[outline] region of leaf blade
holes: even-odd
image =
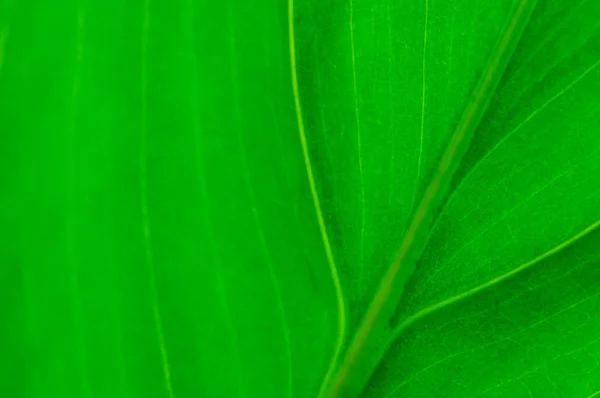
[[[414,271],[415,264],[429,235],[429,229],[434,216],[447,193],[452,177],[469,145],[471,138],[484,115],[492,95],[496,88],[535,6],[536,1],[521,1],[512,13],[506,28],[484,72],[471,101],[465,111],[461,120],[419,205],[412,219],[392,264],[386,272],[370,304],[363,321],[359,327],[329,388],[327,396],[332,397],[353,394],[358,395],[365,387],[367,380],[359,380],[359,373],[364,378],[368,378],[373,369],[360,368],[358,373],[354,367],[358,368],[364,351],[371,351],[380,343],[381,330],[389,325],[389,320],[401,297],[406,283]],[[352,380],[352,388],[350,384],[348,380]]]

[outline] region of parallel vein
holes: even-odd
[[[207,174],[203,160],[205,158],[202,137],[202,128],[199,114],[198,73],[198,57],[194,45],[196,41],[192,40],[190,51],[191,55],[190,63],[191,69],[190,93],[191,95],[193,136],[196,150],[197,177],[199,184],[201,197],[205,205],[200,207],[203,211],[208,242],[214,261],[214,276],[216,280],[216,290],[221,307],[226,328],[224,332],[228,338],[234,360],[229,362],[231,369],[235,369],[236,377],[230,377],[237,389],[237,397],[244,397],[244,388],[241,362],[237,338],[234,334],[235,329],[233,324],[231,308],[227,295],[223,273],[224,263],[219,246],[217,242],[215,225],[209,199],[209,188],[207,184]],[[188,0],[189,9],[190,35],[195,39],[195,18],[196,12],[194,0]]]
[[[359,168],[361,211],[360,244],[359,242],[360,253],[358,273],[357,278],[359,285],[361,284],[364,270],[364,252],[365,216],[365,194],[363,170],[362,158],[361,135],[361,126],[359,114],[356,68],[355,52],[354,29],[354,10],[353,1],[350,0],[350,32],[351,54],[351,58],[353,85],[354,107],[357,130],[357,144]]]
[[[429,12],[429,0],[425,0],[425,13],[424,24],[423,43],[422,66],[422,77],[421,86],[422,90],[421,107],[420,129],[419,136],[419,147],[417,169],[415,184],[413,204],[410,207],[414,206],[414,201],[416,200],[418,192],[418,183],[420,178],[422,166],[423,144],[425,113],[426,80],[426,60],[427,38],[427,32]]]
[[[162,323],[162,319],[158,299],[155,264],[152,243],[150,218],[149,216],[147,170],[147,112],[148,82],[148,65],[150,10],[150,0],[145,0],[143,7],[142,48],[141,79],[141,106],[140,139],[139,167],[140,177],[140,203],[142,215],[142,221],[144,248],[145,258],[149,276],[149,280],[151,291],[155,331],[157,335],[165,383],[165,387],[169,398],[174,398],[171,380],[169,363]]]
[[[243,175],[247,188],[252,210],[253,220],[269,272],[270,280],[275,295],[280,318],[280,324],[285,346],[287,368],[287,394],[290,398],[293,393],[292,377],[291,342],[288,321],[282,297],[280,284],[276,276],[275,269],[270,250],[267,243],[260,216],[257,209],[257,204],[251,179],[247,156],[246,154],[247,150],[242,135],[242,127],[240,121],[241,110],[239,98],[237,75],[237,62],[235,43],[236,34],[232,15],[233,11],[229,6],[230,18],[230,48],[232,88],[234,107],[234,119],[237,138]]]

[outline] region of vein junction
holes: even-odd
[[[325,396],[330,398],[359,396],[378,363],[372,359],[378,356],[375,352],[381,353],[381,336],[386,336],[388,323],[403,293],[405,285],[413,273],[418,259],[428,239],[429,231],[437,211],[449,190],[451,180],[469,146],[470,141],[486,111],[489,101],[497,86],[536,4],[536,0],[521,0],[515,8],[495,51],[483,73],[478,85],[444,154],[416,210],[393,262],[386,272],[353,339],[350,344],[341,363],[326,390]]]

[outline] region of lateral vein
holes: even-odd
[[[430,314],[482,291],[500,283],[518,274],[572,245],[595,230],[600,226],[600,220],[598,220],[570,238],[542,254],[529,261],[524,263],[513,269],[486,282],[464,292],[437,303],[419,311],[408,317],[401,323],[395,329],[391,340],[396,340],[399,335],[411,325],[420,319]]]
[[[345,335],[346,323],[345,305],[338,273],[328,235],[317,191],[309,153],[307,143],[304,125],[298,84],[294,24],[294,0],[288,0],[288,25],[290,57],[291,80],[299,135],[310,189],[315,209],[321,235],[336,294],[336,298],[338,314],[338,323],[337,338],[334,352],[318,393],[318,397],[322,397],[327,387],[335,369],[342,350]]]

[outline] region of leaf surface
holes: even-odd
[[[0,0],[0,353],[0,396],[22,398],[333,397],[600,397],[600,79],[600,4],[594,0],[402,1],[376,0],[255,0],[30,1]],[[442,174],[443,185],[431,201],[428,195]],[[454,145],[463,126],[472,136]],[[386,278],[396,265],[399,278],[386,285]],[[409,255],[396,262],[407,242]]]
[[[408,376],[389,391],[387,396],[420,396],[406,391],[414,381],[427,383],[422,375],[428,374],[439,382],[441,373],[434,373],[450,357],[463,359],[465,372],[479,375],[466,382],[446,379],[439,387],[474,396],[586,396],[598,390],[595,382],[598,378],[596,337],[599,325],[591,311],[595,304],[597,280],[593,275],[600,245],[594,230],[600,225],[598,186],[600,182],[598,120],[598,84],[600,75],[599,24],[592,16],[600,11],[597,4],[582,2],[564,7],[556,3],[541,2],[536,10],[459,173],[453,192],[439,217],[417,271],[407,291],[399,316],[401,333],[415,322],[415,330],[428,330],[417,321],[425,316],[461,319],[462,326],[446,333],[438,328],[440,342],[429,341],[437,347],[453,339],[450,350],[442,349],[434,361],[425,361],[411,369],[418,377]],[[479,300],[488,304],[487,319],[468,311]],[[476,363],[492,363],[489,373],[478,370]],[[453,304],[462,300],[470,300],[465,309]],[[400,359],[389,356],[384,368]],[[577,382],[572,381],[576,374],[584,376]],[[456,337],[461,333],[474,339]]]
[[[335,217],[329,228],[342,236],[339,255],[349,271],[342,272],[350,313],[350,334],[357,332],[343,360],[331,365],[338,372],[328,396],[355,396],[365,387],[364,375],[377,365],[389,343],[402,339],[403,331],[421,318],[499,284],[573,244],[599,226],[598,199],[598,148],[600,143],[597,132],[598,23],[589,16],[598,14],[597,5],[587,2],[569,3],[529,2],[534,12],[485,116],[454,179],[451,193],[441,209],[430,208],[437,218],[433,231],[422,230],[430,239],[403,297],[403,302],[389,322],[383,308],[396,302],[393,293],[382,293],[390,272],[380,281],[403,237],[395,229],[399,224],[408,236],[412,233],[405,220],[420,216],[413,210],[424,194],[422,187],[434,178],[438,164],[443,164],[441,152],[450,142],[450,133],[459,123],[460,112],[468,112],[470,94],[479,76],[464,71],[485,72],[485,64],[499,36],[511,28],[504,22],[526,2],[426,2],[399,7],[398,11],[413,7],[406,14],[394,13],[392,4],[363,4],[353,0],[345,10],[323,11],[330,5],[306,13],[319,21],[309,25],[305,59],[312,63],[305,73],[307,87],[306,103],[317,104],[312,129],[317,157],[330,160],[323,167],[323,190]],[[362,260],[365,250],[378,258],[369,257],[370,286],[366,298],[361,297]],[[388,134],[395,122],[377,124],[378,114],[389,101],[400,107],[395,112],[386,112],[391,121],[403,120],[396,132]],[[399,174],[382,165],[395,156],[381,154],[395,149],[398,142],[402,144]],[[386,208],[383,201],[389,192],[411,192],[405,200]],[[388,63],[402,53],[403,68],[383,70],[383,54],[388,54]],[[472,25],[472,12],[483,14],[494,23]],[[331,132],[326,130],[326,106],[337,127]],[[355,146],[348,150],[348,131],[354,131]],[[378,43],[387,37],[389,48],[378,53]],[[387,25],[411,26],[405,30],[382,29]],[[402,359],[384,358],[384,368]],[[405,95],[394,98],[395,87],[401,87]],[[401,50],[390,50],[396,41],[403,44]],[[327,86],[319,86],[323,74],[327,75]],[[369,309],[362,323],[358,323],[367,305]],[[346,98],[335,94],[347,88]],[[399,209],[405,209],[407,218],[398,215]],[[396,328],[386,338],[388,325]],[[411,125],[409,117],[422,116]],[[345,110],[355,117],[339,116]],[[482,46],[477,51],[469,40]],[[415,98],[422,99],[417,111]],[[462,38],[456,45],[454,34]],[[452,60],[462,60],[454,67]],[[582,25],[574,30],[575,21]]]
[[[15,2],[2,32],[10,31],[0,48],[4,61],[0,77],[0,139],[3,145],[2,174],[11,183],[2,184],[2,238],[2,284],[8,309],[2,316],[2,371],[0,397],[286,397],[306,395],[306,386],[318,386],[336,340],[337,312],[331,273],[324,251],[297,132],[290,79],[287,8],[278,2],[132,1]]]

